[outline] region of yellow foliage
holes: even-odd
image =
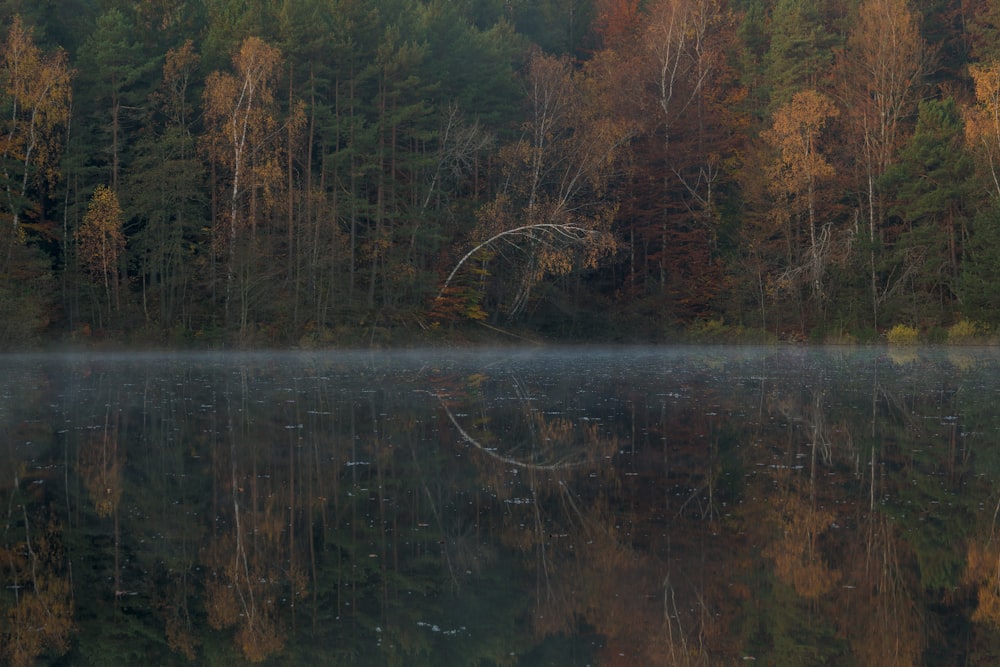
[[[16,601],[5,609],[0,628],[0,663],[17,667],[33,665],[42,654],[61,655],[69,648],[69,638],[73,628],[73,613],[72,590],[68,579],[63,575],[62,546],[58,537],[59,529],[55,522],[49,522],[47,527],[41,526],[32,531],[37,537],[0,549],[0,559],[4,564],[4,579],[16,587]]]
[[[775,560],[775,569],[778,579],[791,586],[801,596],[808,599],[815,599],[833,589],[840,579],[841,573],[828,567],[817,546],[818,538],[834,520],[834,515],[829,511],[809,508],[798,498],[790,498],[785,502],[781,512],[782,538],[767,548],[766,554]]]
[[[191,630],[189,622],[177,614],[172,614],[166,617],[165,625],[165,629],[168,645],[171,650],[182,654],[190,661],[194,661],[197,656],[196,648],[199,642],[196,636]]]
[[[1000,181],[997,170],[1000,159],[1000,62],[995,61],[988,63],[970,65],[969,73],[974,83],[976,98],[976,104],[966,112],[965,127],[966,140],[970,146],[980,149],[985,155],[996,191],[996,195],[1000,198]]]
[[[83,220],[76,235],[79,256],[82,267],[95,279],[99,280],[106,286],[113,281],[117,281],[117,267],[118,259],[125,247],[125,238],[122,230],[123,222],[123,213],[117,197],[111,189],[104,185],[99,185],[94,192]]]
[[[975,585],[978,591],[978,604],[972,616],[974,622],[989,624],[995,628],[1000,629],[1000,554],[995,544],[981,545],[972,542],[968,549],[967,555],[968,565],[966,575],[966,581]]]
[[[918,343],[919,335],[918,331],[914,328],[903,324],[897,324],[888,331],[887,335],[887,341],[893,345],[914,345]]]
[[[991,141],[995,144],[1000,133],[1000,118],[997,113],[1000,108],[1000,62],[995,61],[987,64],[974,64],[969,67],[969,73],[974,82],[977,105],[975,109],[974,122],[967,122],[966,128],[967,136],[974,144],[984,140]]]
[[[241,610],[234,586],[226,584],[217,580],[211,580],[206,583],[205,590],[205,603],[209,626],[217,630],[235,625],[239,619]]]
[[[987,332],[987,327],[980,323],[967,320],[962,320],[952,325],[948,330],[947,342],[953,344],[969,343],[984,336]]]
[[[72,96],[71,73],[66,52],[59,50],[46,57],[36,45],[31,32],[17,14],[12,19],[7,37],[0,50],[0,81],[13,110],[3,122],[0,134],[0,149],[6,158],[14,158],[25,172],[20,194],[25,195],[25,186],[33,178],[54,183],[59,172],[59,162],[62,150],[62,129],[69,121]]]
[[[98,517],[109,517],[118,505],[121,495],[121,478],[123,462],[118,454],[117,435],[115,431],[106,429],[103,433],[99,432],[83,444],[79,456],[79,473],[94,505]]]
[[[816,91],[806,90],[795,94],[790,102],[777,110],[774,115],[773,126],[762,134],[765,140],[779,151],[780,157],[771,168],[772,188],[776,193],[788,196],[806,192],[816,180],[832,176],[834,169],[818,149],[819,138],[828,120],[836,116],[839,112],[830,99]]]
[[[259,663],[281,650],[284,645],[284,639],[273,619],[269,614],[258,613],[242,623],[234,639],[247,660],[254,663]]]

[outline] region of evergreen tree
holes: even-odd
[[[98,17],[95,27],[85,43],[79,59],[81,90],[80,101],[86,132],[79,133],[83,141],[96,141],[84,148],[101,172],[101,179],[107,182],[113,191],[118,191],[129,145],[136,135],[139,112],[152,87],[148,78],[155,65],[155,59],[149,57],[136,37],[137,31],[133,18],[121,10],[114,7]]]
[[[805,88],[819,88],[822,81],[829,71],[833,58],[833,49],[839,41],[827,11],[830,0],[777,0],[771,12],[769,49],[765,57],[766,73],[765,85],[770,89],[770,106],[774,108],[789,101],[796,92]]]
[[[961,298],[961,313],[969,319],[986,323],[994,327],[1000,326],[1000,207],[994,204],[977,213],[972,222],[966,260],[964,264],[959,285]]]
[[[964,132],[961,118],[953,99],[921,102],[915,133],[900,154],[900,162],[888,171],[885,178],[886,184],[895,195],[896,204],[890,211],[901,222],[899,236],[894,240],[883,273],[896,276],[896,284],[888,289],[895,292],[894,302],[898,313],[914,323],[925,317],[947,320],[957,298],[960,262],[964,253],[963,243],[967,236],[968,214],[967,204],[971,199],[972,165],[970,157],[963,149]]]

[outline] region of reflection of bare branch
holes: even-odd
[[[670,664],[679,666],[707,664],[707,655],[704,650],[703,638],[699,632],[698,647],[689,644],[688,638],[689,634],[682,626],[682,613],[677,603],[675,591],[670,579],[669,571],[662,582],[663,598],[663,624]],[[704,602],[700,594],[696,592],[700,607],[705,610]]]
[[[490,448],[484,446],[462,428],[441,395],[435,395],[439,400],[448,417],[464,440],[489,456],[503,462],[520,468],[543,471],[560,470],[587,464],[593,461],[586,459],[579,461],[565,461],[549,464],[524,462],[512,457],[502,455]]]

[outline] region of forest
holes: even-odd
[[[1000,4],[987,0],[4,0],[0,13],[0,346],[12,348],[47,344],[276,347],[400,344],[517,336],[536,340],[654,342],[682,339],[876,341],[900,325],[935,343],[958,331],[991,340],[1000,320]]]

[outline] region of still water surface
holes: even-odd
[[[0,356],[0,508],[5,514],[0,560],[3,576],[0,663],[16,665],[235,665],[256,662],[279,665],[986,665],[1000,662],[1000,351],[987,349],[657,348],[255,354]]]

